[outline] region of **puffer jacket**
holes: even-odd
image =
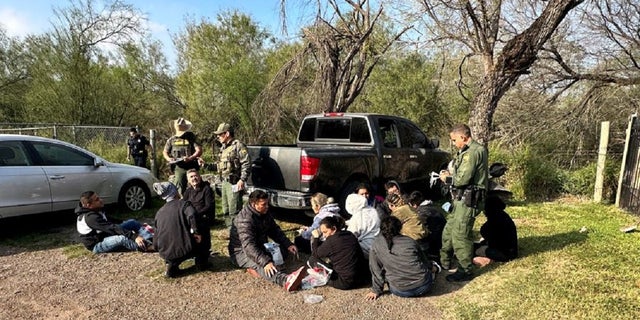
[[[268,238],[279,244],[283,252],[293,244],[286,236],[273,218],[270,213],[262,214],[258,213],[250,204],[246,204],[234,219],[230,232],[230,238],[228,248],[230,255],[234,256],[236,252],[242,252],[259,266],[263,267],[272,261],[272,257],[263,244],[268,242]]]

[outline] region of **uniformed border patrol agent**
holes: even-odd
[[[186,171],[190,169],[199,169],[198,157],[202,154],[202,147],[198,142],[194,133],[189,131],[192,127],[192,123],[184,118],[180,118],[172,121],[176,134],[167,140],[163,152],[164,159],[172,164],[172,171],[174,172],[175,184],[181,196],[187,188],[187,182]]]
[[[246,146],[234,137],[234,131],[228,123],[222,123],[214,133],[221,144],[217,166],[217,170],[220,176],[222,183],[222,209],[224,215],[234,215],[238,213],[242,207],[242,192],[245,188],[245,184],[250,174],[250,158]]]
[[[130,136],[127,142],[127,160],[133,157],[135,166],[147,168],[146,164],[148,155],[147,147],[150,146],[149,140],[143,135],[139,133],[137,127],[130,127]]]
[[[453,162],[453,172],[443,170],[439,175],[444,182],[447,177],[452,177],[451,186],[451,192],[453,199],[453,211],[444,228],[442,238],[442,248],[440,253],[442,265],[447,269],[451,265],[451,249],[458,260],[458,267],[456,273],[447,276],[446,279],[451,282],[466,281],[473,279],[472,264],[474,249],[472,231],[476,216],[483,210],[488,184],[488,153],[486,148],[471,138],[470,128],[464,124],[460,124],[453,127],[450,132],[450,138],[455,147],[459,150]]]

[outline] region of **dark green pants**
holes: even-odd
[[[444,228],[442,236],[442,248],[440,252],[441,263],[444,265],[450,265],[451,261],[451,250],[458,260],[460,271],[469,273],[472,272],[473,263],[472,262],[474,251],[473,233],[472,232],[476,217],[481,210],[468,207],[461,201],[453,201],[453,210]]]

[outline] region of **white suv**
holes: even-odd
[[[95,191],[103,200],[105,204],[118,203],[129,210],[138,211],[150,203],[152,184],[157,181],[148,169],[124,164],[112,163],[86,150],[72,144],[57,140],[33,136],[0,134],[0,218],[72,209],[77,206],[81,193],[85,191]]]

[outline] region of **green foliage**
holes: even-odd
[[[507,150],[503,150],[497,147],[490,149],[490,163],[499,162],[506,164],[509,169],[501,181],[513,194],[514,200],[526,200],[531,201],[552,199],[560,195],[563,189],[563,183],[564,177],[563,172],[550,162],[541,154],[533,152],[529,147]]]
[[[563,188],[566,193],[573,195],[578,195],[591,197],[594,194],[597,169],[597,162],[591,162],[585,166],[576,170],[566,171],[565,173],[566,179]],[[615,202],[615,197],[616,193],[621,162],[612,159],[608,159],[605,163],[603,186],[603,199],[608,202],[611,203]]]
[[[221,122],[231,123],[238,133],[253,131],[254,118],[262,116],[253,112],[251,105],[267,83],[268,69],[264,62],[266,41],[270,39],[271,35],[254,22],[250,17],[237,11],[218,14],[216,24],[204,20],[197,24],[193,22],[188,23],[184,32],[179,35],[176,42],[178,47],[180,65],[176,83],[178,94],[188,106],[187,115],[192,119],[198,119],[201,137],[206,140],[214,140],[213,132]]]

